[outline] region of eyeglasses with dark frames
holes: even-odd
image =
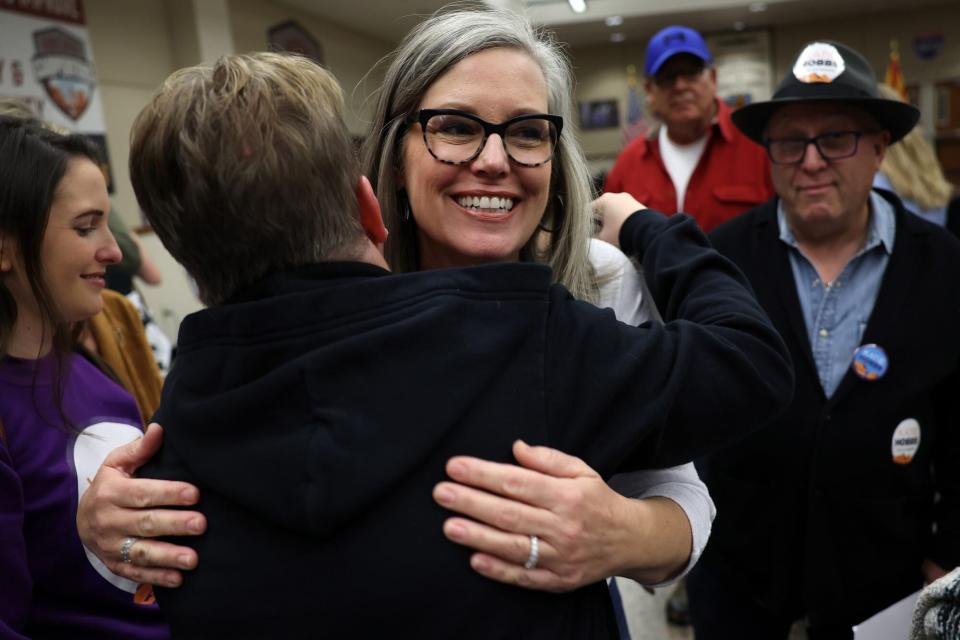
[[[538,167],[550,162],[556,148],[563,125],[563,118],[557,115],[536,113],[521,115],[496,124],[490,123],[471,113],[453,109],[422,109],[406,119],[405,124],[420,123],[426,148],[435,159],[446,164],[457,165],[472,161],[482,152],[490,135],[499,134],[507,156],[516,164],[526,167]]]
[[[674,64],[670,61],[654,74],[653,79],[654,83],[661,89],[666,89],[674,86],[678,78],[682,78],[687,82],[693,82],[702,76],[708,67],[702,60],[695,59]]]
[[[812,144],[824,160],[836,160],[851,157],[856,154],[860,138],[864,135],[877,133],[877,130],[862,130],[858,131],[844,131],[828,132],[817,136],[806,138],[765,139],[764,143],[770,160],[775,164],[785,165],[796,164],[802,162],[808,146]]]

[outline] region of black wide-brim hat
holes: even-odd
[[[768,121],[776,110],[787,104],[816,102],[857,107],[872,115],[891,136],[891,143],[898,141],[913,129],[920,117],[920,111],[907,103],[880,97],[873,69],[861,54],[841,43],[825,40],[808,43],[794,59],[789,70],[769,101],[745,105],[732,114],[733,123],[749,138],[762,144]]]

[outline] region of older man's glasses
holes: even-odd
[[[656,73],[653,78],[655,84],[662,89],[667,89],[674,86],[677,80],[681,78],[687,82],[691,82],[695,81],[701,77],[708,66],[702,61],[692,56],[677,56],[677,62],[672,59],[667,61]]]
[[[803,161],[808,146],[812,144],[824,160],[835,160],[851,157],[856,154],[860,138],[866,134],[876,133],[876,131],[840,131],[824,133],[818,136],[807,138],[766,139],[765,144],[769,158],[773,163],[783,165],[796,164]]]
[[[546,114],[527,114],[515,117],[498,124],[489,123],[471,113],[452,109],[423,109],[408,118],[407,123],[417,122],[421,125],[424,142],[430,154],[438,161],[456,165],[470,162],[479,156],[491,134],[499,135],[507,155],[513,162],[526,167],[542,166],[551,160],[558,142],[563,123],[561,116]]]

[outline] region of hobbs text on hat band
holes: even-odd
[[[766,139],[764,143],[769,157],[772,163],[786,165],[802,162],[808,146],[812,144],[824,160],[835,160],[851,157],[857,153],[859,139],[864,135],[878,133],[877,129],[863,131],[848,131],[828,132],[814,137],[804,138]]]
[[[879,94],[875,75],[867,60],[858,52],[839,42],[815,41],[804,46],[774,92],[770,100],[750,103],[735,111],[732,116],[734,124],[748,137],[761,144],[765,144],[766,127],[772,115],[783,105],[802,102],[815,102],[832,105],[844,105],[857,108],[873,117],[880,129],[890,132],[889,145],[903,138],[916,124],[920,115],[919,110],[907,103],[884,98]],[[817,146],[822,156],[828,157],[829,152],[823,141]],[[850,154],[856,153],[855,146]]]

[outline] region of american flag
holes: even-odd
[[[629,65],[627,69],[627,82],[628,88],[626,125],[623,130],[624,144],[628,143],[636,137],[646,135],[648,127],[644,117],[642,105],[638,90],[638,84],[636,74],[636,69],[634,65]]]
[[[898,41],[894,39],[890,41],[890,51],[888,63],[886,70],[884,82],[898,92],[904,101],[908,101],[908,96],[906,91],[904,78],[901,70]]]

